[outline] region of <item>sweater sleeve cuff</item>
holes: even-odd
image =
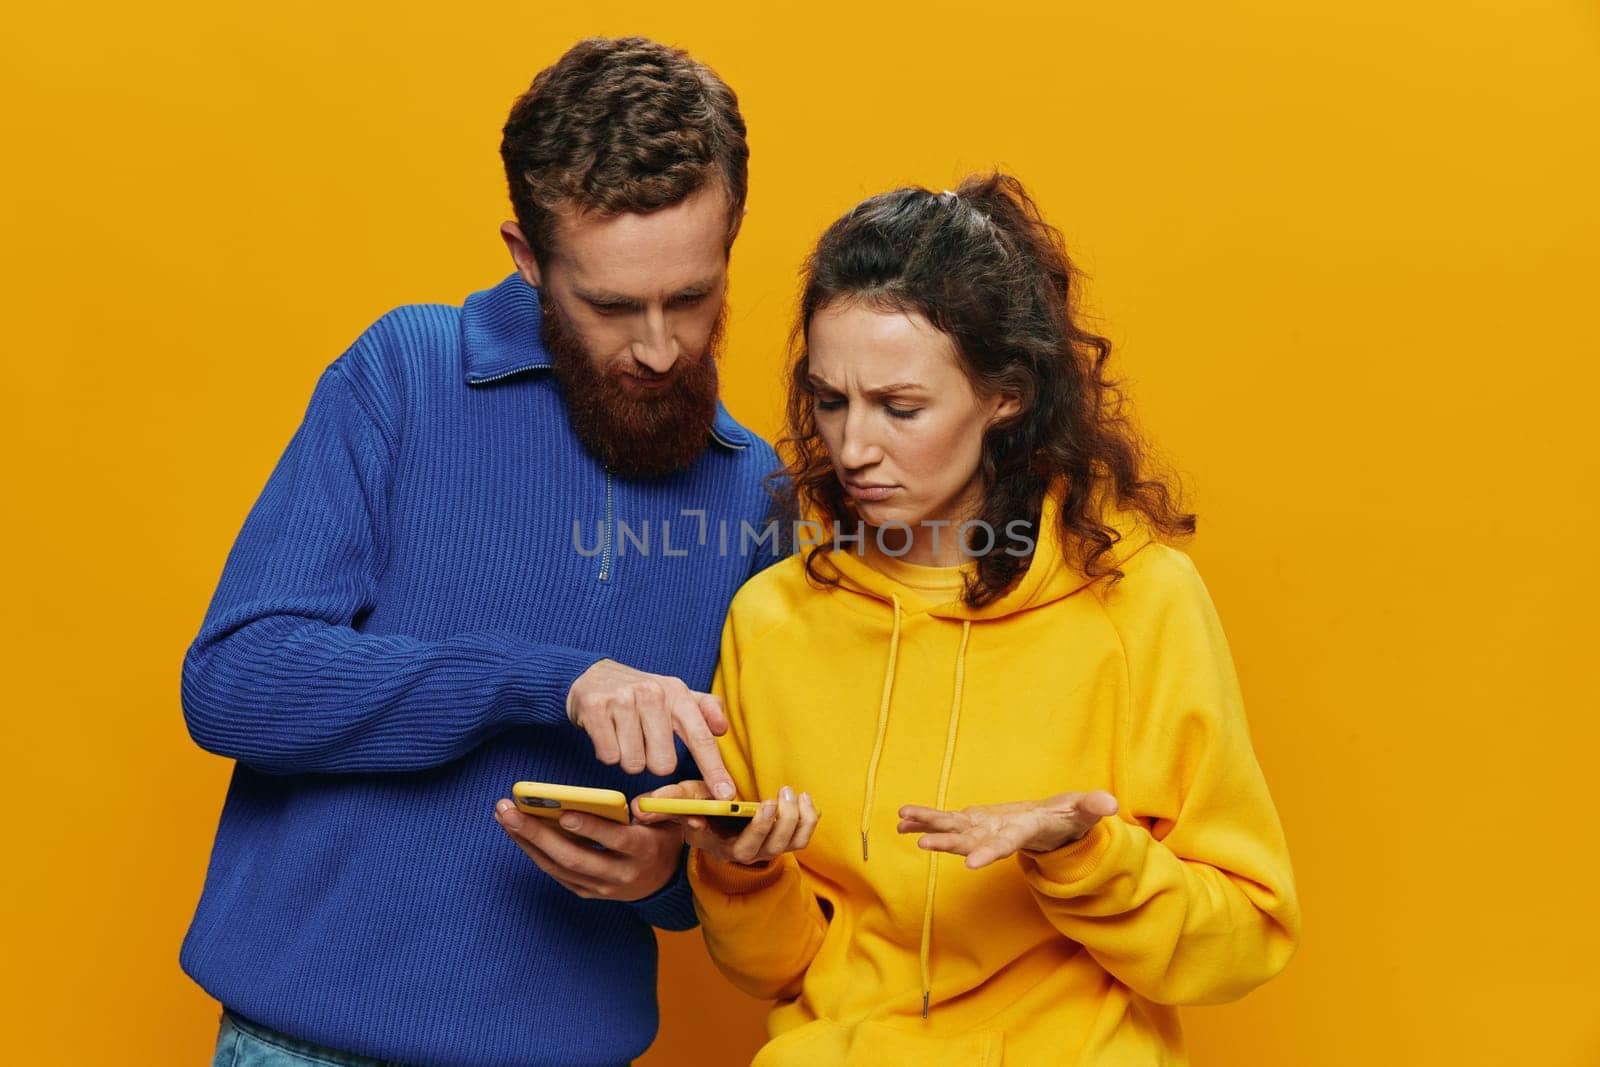
[[[656,893],[632,903],[632,907],[640,918],[651,926],[672,931],[690,930],[699,922],[693,906],[692,893],[687,874],[687,862],[681,854],[673,877]],[[684,853],[689,851],[685,846]]]
[[[688,863],[690,878],[697,890],[715,892],[730,896],[741,896],[751,894],[775,885],[782,879],[794,861],[792,854],[787,853],[762,869],[716,860],[698,849],[692,849]]]
[[[1024,873],[1031,886],[1054,897],[1070,896],[1098,871],[1112,849],[1121,823],[1114,817],[1106,817],[1099,820],[1091,830],[1077,841],[1048,852],[1036,853],[1024,852],[1017,854]]]
[[[606,657],[602,654],[554,645],[540,645],[531,648],[513,664],[508,689],[529,724],[558,725],[568,723],[567,696],[574,682],[595,663]]]

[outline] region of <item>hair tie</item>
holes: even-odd
[[[943,203],[950,203],[966,209],[990,235],[998,240],[1000,233],[999,229],[989,215],[971,202],[963,199],[959,193],[951,190],[945,189],[933,197]]]

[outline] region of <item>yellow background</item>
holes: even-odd
[[[1193,4],[792,4],[781,16],[746,5],[581,4],[385,3],[6,4],[0,21],[4,186],[4,650],[5,965],[0,970],[8,1063],[202,1064],[209,1057],[217,1010],[176,968],[177,947],[198,894],[229,765],[190,744],[177,701],[178,672],[236,530],[301,415],[318,372],[380,312],[407,301],[457,301],[510,270],[495,227],[508,214],[496,150],[503,114],[534,73],[582,34],[640,32],[691,48],[737,88],[752,132],[751,213],[735,253],[726,395],[734,413],[768,436],[778,427],[778,373],[800,256],[823,225],[862,196],[908,180],[943,188],[968,170],[1002,164],[1023,177],[1070,239],[1148,429],[1188,476],[1204,531],[1193,549],[1233,640],[1259,750],[1290,837],[1307,917],[1304,948],[1284,976],[1238,1004],[1186,1013],[1197,1064],[1600,1064],[1593,804],[1600,703],[1586,654],[1594,643],[1600,152],[1600,8],[1551,0]],[[734,1062],[758,1041],[760,1008],[724,987],[690,934],[665,939],[664,1036],[645,1064]]]

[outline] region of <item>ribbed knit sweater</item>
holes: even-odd
[[[664,781],[603,766],[566,716],[565,696],[577,676],[602,657],[709,688],[725,609],[742,582],[772,559],[762,477],[777,466],[773,450],[719,408],[707,449],[687,472],[634,482],[611,475],[578,444],[540,339],[538,295],[515,274],[460,306],[408,305],[383,316],[321,375],[304,418],[243,525],[182,671],[181,698],[190,733],[201,748],[236,760],[201,899],[180,956],[183,969],[227,1007],[299,1039],[417,1065],[616,1065],[643,1052],[657,1030],[655,926],[683,930],[695,922],[683,871],[655,897],[634,904],[581,900],[544,874],[503,834],[492,805],[522,779],[611,787],[633,796]]]

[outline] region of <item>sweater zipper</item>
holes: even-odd
[[[605,484],[606,509],[603,527],[603,536],[601,565],[598,579],[603,582],[609,580],[613,534],[613,501],[611,472],[607,468]]]

